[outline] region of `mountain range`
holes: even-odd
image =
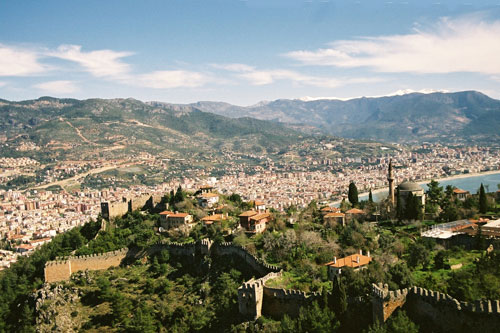
[[[305,134],[292,130],[279,123],[244,117],[236,119],[201,111],[193,107],[175,108],[147,104],[134,99],[93,99],[83,100],[43,97],[35,100],[16,102],[0,100],[0,143],[4,143],[2,147],[3,155],[10,155],[21,147],[54,155],[64,155],[64,158],[100,157],[132,156],[137,153],[148,152],[183,157],[187,154],[228,151],[247,152],[276,152],[289,145],[298,142]]]
[[[252,106],[245,107],[219,102],[199,102],[187,105],[177,105],[155,102],[156,105],[167,105],[173,108],[192,108],[233,118],[249,117],[283,123],[321,131],[328,134],[349,138],[374,140],[392,142],[407,142],[440,141],[453,142],[472,139],[483,140],[499,139],[500,117],[500,102],[476,91],[465,91],[450,93],[437,92],[431,93],[413,93],[384,97],[356,98],[348,100],[325,99],[319,100],[281,99],[269,102],[262,102]]]

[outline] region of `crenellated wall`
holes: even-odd
[[[263,304],[265,283],[267,280],[281,276],[281,272],[272,272],[259,279],[253,279],[243,283],[238,289],[238,297],[239,313],[246,317],[253,319],[258,319],[262,314],[262,310]]]
[[[377,284],[373,284],[372,289],[372,299],[373,319],[382,322],[388,319],[395,310],[400,308],[404,309],[411,318],[422,325],[431,327],[436,331],[462,331],[473,329],[480,332],[487,331],[496,331],[500,325],[500,300],[478,300],[472,303],[460,301],[449,295],[418,287],[414,287],[393,291],[389,291],[387,285]]]
[[[300,290],[290,290],[271,288],[264,286],[263,293],[264,294],[263,301],[263,313],[271,317],[280,318],[285,314],[294,317],[298,316],[301,307],[309,304],[312,302],[321,298],[321,293],[317,292],[308,293]]]
[[[285,313],[293,317],[298,315],[301,307],[309,304],[313,301],[321,298],[321,294],[315,292],[309,293],[298,290],[288,290],[268,287],[264,284],[270,279],[282,276],[282,271],[278,272],[272,272],[259,279],[252,279],[242,284],[238,289],[238,301],[240,314],[246,317],[254,320],[259,318],[262,314],[280,319]]]
[[[280,268],[277,266],[268,264],[263,261],[247,251],[246,249],[240,246],[230,243],[226,243],[218,244],[214,247],[216,255],[236,255],[242,259],[256,271],[261,275],[265,275],[271,272],[279,272]]]
[[[122,260],[126,257],[128,250],[126,249],[119,250],[100,254],[81,256],[71,256],[65,259],[58,258],[53,261],[49,261],[45,264],[44,273],[45,282],[57,282],[69,279],[72,273],[85,270],[97,270],[106,269],[113,266],[119,266]]]

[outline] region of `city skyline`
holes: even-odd
[[[349,98],[363,96],[377,96],[412,91],[445,91],[478,90],[494,98],[500,98],[500,64],[496,56],[500,50],[500,6],[494,1],[467,3],[419,1],[394,2],[374,1],[249,1],[148,1],[144,2],[118,1],[69,3],[62,1],[51,1],[43,3],[6,1],[0,5],[0,98],[15,100],[31,99],[43,96],[86,98],[107,98],[128,97],[177,103],[188,103],[205,100],[222,101],[240,105],[250,105],[260,101],[282,98]]]

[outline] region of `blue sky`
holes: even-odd
[[[98,97],[103,98],[129,97],[178,103],[188,103],[203,100],[224,101],[240,105],[248,105],[261,101],[281,98],[378,96],[404,91],[445,91],[478,90],[500,99],[500,1],[442,1],[312,0],[308,1],[258,0],[197,1],[185,0],[74,0],[70,1],[4,0],[0,2],[0,98],[15,100],[31,99],[43,96],[86,98]]]

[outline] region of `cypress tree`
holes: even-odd
[[[182,189],[180,185],[179,186],[175,194],[175,200],[174,198],[175,203],[177,203],[182,202],[184,198],[183,199]]]
[[[479,212],[483,214],[486,213],[488,208],[486,194],[482,182],[479,191]]]
[[[368,199],[369,203],[373,203],[373,200],[372,191],[370,187]]]
[[[347,309],[347,299],[345,287],[343,284],[339,275],[336,275],[333,282],[333,288],[332,292],[333,302],[333,309],[336,315],[340,318],[341,318],[346,311]]]
[[[351,182],[349,185],[348,197],[349,201],[353,206],[357,206],[359,202],[358,195],[358,191],[356,186],[354,182]]]
[[[398,220],[402,220],[404,217],[404,208],[401,202],[400,197],[400,192],[399,187],[397,187],[396,194],[396,215],[398,219]]]

